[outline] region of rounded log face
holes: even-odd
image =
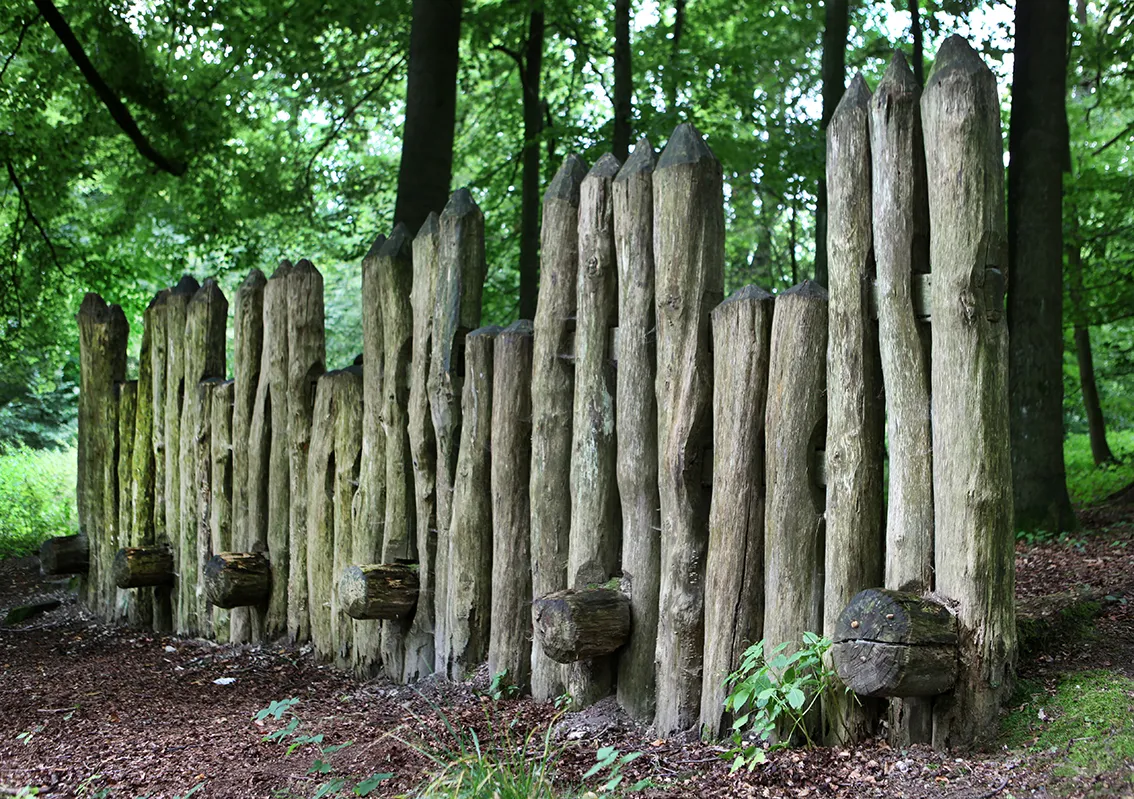
[[[626,642],[630,629],[630,598],[619,591],[605,588],[576,589],[555,592],[533,602],[533,618],[535,635],[547,656],[558,663],[570,663],[612,653]]]
[[[264,605],[270,596],[271,586],[271,567],[267,558],[261,553],[245,553],[223,552],[211,558],[205,565],[203,576],[207,601],[216,607],[227,608]]]
[[[113,576],[116,586],[123,589],[173,584],[174,575],[173,556],[169,547],[159,546],[157,547],[129,547],[118,550],[113,563]]]
[[[417,604],[419,588],[419,578],[415,567],[397,564],[374,564],[370,565],[353,565],[346,568],[340,577],[339,590],[343,612],[355,619],[396,619],[405,617],[413,612]]]
[[[73,535],[47,539],[41,546],[40,551],[41,568],[45,574],[50,575],[81,574],[86,573],[89,567],[89,544],[87,538],[81,535]]]
[[[938,695],[950,690],[956,682],[958,667],[958,638],[956,616],[942,604],[915,594],[879,589],[867,589],[855,595],[839,617],[834,634],[833,659],[840,678],[859,695],[873,697],[922,697]]]

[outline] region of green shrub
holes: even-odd
[[[1064,444],[1068,489],[1072,502],[1081,507],[1095,504],[1134,482],[1134,429],[1108,432],[1107,439],[1113,453],[1118,461],[1096,467],[1091,452],[1088,434],[1069,435]]]
[[[46,538],[77,533],[76,488],[76,450],[33,450],[26,447],[0,449],[0,559],[34,554]]]

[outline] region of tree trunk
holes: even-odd
[[[143,336],[139,358],[139,375],[134,429],[130,537],[127,546],[148,546],[154,542],[155,490],[155,420],[153,350],[160,326],[156,319],[155,306],[162,294],[158,293],[144,314]],[[127,620],[133,626],[154,629],[154,591],[136,592]]]
[[[823,39],[822,72],[822,113],[820,131],[825,140],[827,126],[845,91],[845,66],[849,19],[849,0],[828,0],[825,4],[825,25]],[[826,178],[820,178],[817,189],[816,219],[815,281],[825,287],[827,283],[827,199]]]
[[[1062,303],[1063,299],[1062,170],[1068,148],[1066,112],[1066,38],[1070,11],[1066,0],[1035,0],[1017,5],[1011,116],[1008,198],[1009,277],[1008,308],[1012,470],[1016,528],[1026,530],[1070,531],[1077,526],[1067,490],[1063,450],[1063,362]]]
[[[118,383],[118,453],[116,482],[118,493],[117,507],[118,515],[116,547],[131,547],[133,510],[132,499],[133,459],[137,405],[139,393],[137,380]],[[122,616],[121,610],[124,606],[126,620],[137,617],[137,593],[118,590],[116,597],[117,615]]]
[[[918,86],[924,86],[924,59],[923,30],[920,15],[919,0],[908,0],[908,9],[911,16],[911,22],[910,33],[912,41],[912,53],[913,75]]]
[[[333,504],[334,512],[334,542],[332,583],[329,597],[319,599],[330,601],[332,622],[332,645],[336,666],[344,670],[353,663],[354,622],[343,613],[343,603],[335,578],[354,562],[353,548],[357,490],[360,478],[363,399],[363,381],[361,369],[352,366],[335,373],[334,395],[335,411],[334,445],[335,449],[335,464]]]
[[[452,167],[462,0],[414,0],[406,96],[405,117],[394,223],[404,223],[409,230],[417,231],[429,215],[443,206],[449,193]]]
[[[543,107],[540,96],[541,73],[544,42],[544,15],[542,2],[535,2],[529,18],[529,29],[521,71],[523,98],[524,143],[522,154],[522,172],[519,311],[519,318],[531,319],[535,317],[539,277],[541,156],[539,139],[543,126]]]
[[[1089,439],[1093,458],[1096,466],[1116,460],[1107,441],[1105,419],[1099,398],[1094,370],[1089,328],[1086,322],[1086,311],[1083,298],[1082,257],[1081,247],[1076,240],[1067,245],[1069,276],[1069,292],[1074,323],[1074,340],[1085,414],[1087,419]],[[1076,209],[1072,209],[1072,225],[1077,239],[1079,224]]]
[[[622,164],[627,160],[632,136],[632,101],[633,83],[631,37],[630,23],[631,19],[631,0],[615,0],[613,72],[614,76],[613,103],[614,109],[612,151],[615,158]]]

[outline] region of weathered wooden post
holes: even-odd
[[[135,528],[146,532],[137,545],[150,546],[169,541],[166,525],[166,422],[167,356],[166,311],[171,289],[164,289],[156,294],[145,313],[145,327],[150,336],[149,362],[151,375],[152,429],[152,505],[147,509],[144,501],[135,503],[136,513],[146,515]],[[159,587],[154,589],[152,596],[152,627],[155,632],[172,631],[172,600],[170,587]],[[142,437],[143,431],[138,428],[137,435]]]
[[[506,682],[524,693],[530,688],[531,651],[531,601],[530,508],[529,495],[531,448],[531,382],[533,331],[530,320],[521,320],[500,331],[496,337],[493,362],[491,461],[492,522],[493,536],[491,590],[491,611],[488,662],[490,676],[503,675]]]
[[[622,164],[609,153],[600,158],[581,183],[577,233],[579,259],[576,284],[575,385],[573,406],[570,480],[571,524],[568,558],[568,585],[576,589],[605,584],[618,571],[621,546],[619,504],[616,470],[615,408],[615,368],[610,341],[618,320],[618,276],[615,252],[612,183]],[[615,666],[609,657],[575,661],[566,670],[567,689],[575,707],[585,707],[612,693]]]
[[[869,135],[870,91],[861,73],[852,80],[827,127],[828,261],[829,284],[827,368],[827,384],[838,388],[827,397],[825,582],[823,604],[823,633],[830,638],[846,602],[861,590],[881,584],[883,552],[883,413],[877,327],[871,316],[874,259],[872,235],[871,159]],[[843,703],[837,707],[823,706],[827,727],[834,742],[858,741],[870,735],[878,709],[873,703]]]
[[[332,584],[335,578],[334,563],[335,540],[334,535],[335,519],[334,496],[335,492],[334,415],[335,411],[334,402],[336,372],[330,372],[319,377],[316,390],[308,458],[306,469],[308,490],[306,531],[307,535],[306,569],[310,607],[310,632],[316,655],[320,660],[329,661],[333,656]]]
[[[129,538],[125,545],[131,547],[152,546],[154,541],[155,503],[155,453],[156,435],[154,394],[155,390],[153,355],[156,336],[162,336],[155,312],[155,305],[164,294],[159,293],[146,309],[143,319],[143,334],[139,357],[139,375],[137,391],[131,471],[131,488]],[[127,621],[131,626],[155,629],[154,604],[154,592],[150,590],[136,592],[128,608]]]
[[[77,493],[81,533],[87,536],[90,556],[86,581],[83,585],[83,598],[88,607],[106,618],[110,618],[115,592],[110,569],[118,547],[108,539],[107,523],[112,508],[108,508],[108,479],[117,439],[117,407],[114,401],[115,383],[124,381],[128,330],[124,315],[117,305],[109,306],[97,294],[89,293],[83,299],[78,315],[80,338],[80,385],[78,473]]]
[[[746,648],[762,638],[764,593],[765,441],[765,415],[774,297],[753,285],[739,290],[712,311],[714,374],[713,399],[713,481],[709,522],[709,539],[706,566],[704,667],[701,692],[701,725],[711,736],[719,736],[724,715],[725,677],[738,667]]]
[[[723,188],[721,166],[694,126],[684,123],[676,128],[658,162],[653,179],[654,247],[656,261],[657,379],[660,514],[662,522],[660,557],[660,608],[657,641],[657,701],[655,725],[662,734],[693,727],[699,720],[704,630],[704,572],[708,538],[709,492],[704,484],[705,458],[711,442],[713,365],[710,353],[710,310],[722,300],[724,249]]]
[[[116,482],[118,496],[116,504],[118,513],[116,528],[117,535],[114,545],[116,549],[131,546],[133,510],[133,458],[138,392],[138,382],[134,380],[117,384],[118,400],[118,452]],[[115,617],[129,619],[137,615],[136,593],[119,590],[116,594]]]
[[[266,549],[266,543],[253,531],[250,516],[252,491],[262,491],[267,487],[259,480],[254,486],[249,476],[253,447],[258,450],[256,457],[262,461],[267,461],[271,438],[260,435],[252,441],[252,423],[261,374],[261,365],[264,333],[263,316],[265,277],[259,269],[252,269],[234,296],[234,388],[232,430],[232,548],[245,552]],[[230,638],[235,644],[263,640],[263,615],[261,607],[234,607],[230,615]]]
[[[492,555],[491,440],[493,366],[493,346],[500,327],[488,326],[470,332],[465,339],[465,377],[462,389],[462,425],[451,512],[445,618],[446,644],[444,648],[447,675],[454,680],[464,680],[487,657],[491,604]]]
[[[431,357],[427,387],[437,449],[436,472],[436,516],[438,535],[436,562],[433,566],[435,613],[435,669],[445,672],[448,660],[448,636],[444,611],[448,595],[448,563],[453,495],[461,428],[461,396],[465,365],[464,340],[467,333],[479,326],[482,289],[486,268],[484,249],[484,217],[466,188],[453,193],[439,219],[439,271],[435,294]]]
[[[567,563],[570,535],[570,462],[574,383],[573,365],[562,357],[575,317],[578,256],[578,213],[581,183],[587,171],[583,161],[571,154],[564,162],[544,195],[541,237],[541,265],[539,295],[534,326],[532,380],[532,450],[530,476],[532,593],[535,598],[567,588]],[[562,667],[543,654],[537,640],[532,643],[531,693],[538,700],[552,699],[563,693],[565,676]]]
[[[204,532],[207,541],[209,523],[198,500],[203,489],[207,494],[211,453],[207,450],[210,390],[199,385],[206,379],[223,379],[226,368],[226,336],[228,303],[215,280],[207,279],[186,305],[181,347],[183,401],[180,423],[179,496],[179,545],[176,557],[178,602],[175,614],[175,629],[182,634],[200,635],[206,631],[207,608],[202,591],[198,591],[201,568],[207,558],[201,557],[207,549],[201,547],[200,533]]]
[[[353,562],[353,538],[356,519],[355,502],[361,469],[362,405],[363,397],[361,368],[351,366],[337,373],[334,388],[335,417],[334,438],[335,455],[334,520],[334,551],[333,574],[338,575]],[[332,647],[337,666],[346,669],[352,662],[354,623],[344,612],[337,581],[333,581],[331,587]]]
[[[936,591],[954,600],[961,630],[961,669],[950,701],[943,698],[935,702],[933,742],[936,747],[978,745],[994,737],[1000,704],[1012,691],[1016,653],[1013,515],[1007,391],[1007,337],[1002,294],[1006,256],[1000,106],[993,74],[963,38],[952,36],[942,46],[921,103],[924,123],[930,217],[930,252],[932,267],[932,404]]]
[[[204,555],[202,569],[215,554],[231,551],[234,547],[233,536],[234,462],[235,454],[233,428],[236,385],[234,381],[223,381],[212,388],[210,416],[211,496],[209,527],[209,546]],[[231,641],[231,615],[227,609],[217,606],[212,609],[213,635],[218,642]]]
[[[386,241],[385,235],[378,235],[362,262],[363,399],[362,450],[359,492],[359,517],[353,531],[353,562],[360,564],[376,564],[381,562],[386,498],[386,472],[385,435],[381,420],[383,402],[384,348],[378,255]],[[374,676],[381,662],[381,624],[376,620],[357,620],[354,625],[353,665],[356,673],[365,678]]]
[[[182,554],[183,573],[191,571],[192,581],[191,593],[181,598],[194,608],[192,614],[196,621],[195,635],[211,637],[214,632],[210,611],[202,586],[202,571],[210,556],[211,543],[212,473],[211,423],[213,391],[223,378],[208,378],[194,385],[186,398],[186,411],[183,415],[183,436],[188,433],[192,439],[188,459],[182,462],[183,486],[187,486],[185,476],[190,475],[192,481],[188,493],[183,495],[183,511],[192,517],[187,521],[192,528],[191,534],[182,538],[183,548],[189,540],[193,547],[187,557],[184,548]],[[183,578],[179,585],[184,587],[188,581]],[[184,568],[186,563],[190,564],[189,570]]]
[[[433,316],[439,268],[440,230],[438,215],[434,212],[428,216],[413,242],[413,287],[411,293],[413,325],[408,414],[408,433],[414,473],[415,509],[419,592],[412,624],[405,637],[405,654],[402,682],[411,683],[433,673],[435,663],[433,574],[438,536],[436,517],[436,442],[429,407],[428,381],[432,343]]]
[[[656,371],[652,184],[656,158],[649,140],[641,139],[613,183],[614,221],[619,281],[618,296],[618,359],[616,380],[617,478],[622,510],[622,579],[630,597],[633,621],[629,641],[619,657],[617,689],[618,703],[639,722],[652,722],[655,708],[655,657],[659,594],[660,518],[658,487],[657,418],[655,384]]]
[[[399,223],[378,254],[378,273],[383,335],[383,398],[381,421],[385,436],[386,474],[386,498],[381,562],[387,563],[413,561],[417,556],[415,527],[413,474],[408,429],[409,373],[413,328],[411,293],[413,280],[412,237],[404,225]],[[383,669],[392,680],[401,680],[404,666],[404,636],[407,626],[404,621],[389,620],[381,626],[381,652]]]
[[[826,436],[828,300],[825,288],[809,280],[778,295],[774,305],[765,425],[766,434],[765,467],[766,480],[764,602],[764,627],[765,655],[782,643],[788,643],[787,654],[799,649],[804,631],[820,631],[823,620],[824,515],[825,491],[818,473]]]
[[[889,491],[886,516],[884,585],[893,590],[924,592],[933,588],[933,502],[928,338],[930,334],[927,320],[919,318],[913,302],[912,281],[929,270],[928,202],[919,104],[921,90],[901,51],[896,52],[871,101],[871,130],[873,225],[880,355],[885,388],[886,433],[889,444]],[[933,729],[930,702],[914,698],[890,701],[890,742],[896,746],[930,742]]]
[[[258,381],[250,425],[248,445],[248,548],[254,551],[267,551],[272,573],[269,597],[265,605],[252,610],[253,625],[258,617],[262,623],[261,633],[264,641],[283,637],[287,629],[287,607],[290,566],[289,508],[290,502],[290,462],[288,440],[288,283],[292,268],[291,262],[284,260],[265,284],[263,294],[263,334]]]
[[[290,498],[290,570],[288,582],[287,629],[291,641],[306,641],[309,636],[309,599],[307,589],[307,507],[308,487],[306,469],[311,433],[316,382],[325,369],[325,345],[323,283],[322,275],[309,260],[304,259],[294,266],[287,280],[288,387],[287,391]]]

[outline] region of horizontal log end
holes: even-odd
[[[609,588],[587,588],[583,589],[570,589],[549,594],[533,602],[533,630],[547,656],[560,663],[569,663],[610,654],[623,645],[628,638],[630,629],[630,598],[617,590]]]
[[[204,586],[207,599],[212,605],[222,608],[230,608],[261,605],[268,600],[271,587],[271,566],[266,556],[261,553],[226,552],[217,554],[208,561],[204,569]]]
[[[408,617],[415,610],[419,591],[419,578],[416,566],[405,564],[371,564],[367,565],[352,565],[343,570],[339,580],[339,593],[344,613],[358,620],[390,620]]]

